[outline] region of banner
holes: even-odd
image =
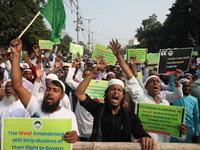
[[[183,72],[188,70],[189,65],[193,48],[180,48],[176,49],[161,49],[160,52],[158,68],[158,74],[163,74],[172,71],[176,71],[176,69],[181,69]]]
[[[53,44],[55,43],[53,43],[49,40],[39,40],[39,45],[41,49],[53,49]]]
[[[182,138],[182,135],[179,129],[178,130],[178,125],[185,122],[186,109],[185,107],[181,107],[162,105],[155,104],[141,103],[136,103],[136,113],[140,119],[143,125],[146,132],[151,132],[153,133],[166,135],[175,137]]]
[[[148,55],[147,53],[147,58],[148,64],[158,64],[159,58],[159,53],[149,53]]]
[[[130,60],[130,57],[134,55],[137,56],[136,63],[142,63],[146,61],[147,57],[147,49],[127,49],[126,54],[127,52],[127,59]]]
[[[192,55],[194,56],[198,56],[198,51],[192,51]]]
[[[96,98],[102,101],[104,101],[105,90],[107,89],[108,81],[98,80],[91,80],[87,88],[85,93],[86,93],[92,98]]]
[[[72,54],[72,59],[78,58],[77,53],[80,53],[78,54],[83,55],[84,47],[79,45],[77,45],[73,43],[70,42],[70,49],[69,50]]]
[[[70,119],[53,119],[31,118],[3,118],[2,135],[2,142],[1,149],[4,150],[20,149],[21,150],[50,150],[57,149],[62,150],[66,149],[68,150],[72,149],[72,144],[62,140],[62,136],[67,132],[72,130],[72,120]]]
[[[113,53],[111,49],[110,50],[107,46],[99,45],[101,44],[96,44],[94,51],[92,55],[92,59],[95,60],[97,60],[97,57],[100,55],[104,56],[103,59],[104,61],[111,65],[115,65],[116,61],[116,58]]]

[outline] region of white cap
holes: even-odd
[[[190,73],[185,73],[184,76],[188,75],[192,77],[194,76]]]
[[[144,83],[144,85],[146,85],[148,81],[149,80],[154,77],[158,78],[160,81],[160,78],[159,77],[155,75],[152,75],[148,77]]]
[[[185,82],[189,82],[191,81],[186,78],[183,78],[178,81],[180,84],[181,84]]]
[[[106,75],[106,79],[107,77],[107,76],[111,74],[116,75],[114,73],[110,71],[110,73],[109,71]]]
[[[32,72],[33,71],[29,68],[25,68],[27,69],[24,69],[24,71],[28,71]]]
[[[61,80],[57,79],[58,80],[52,80],[48,83],[51,83],[53,81],[58,81],[62,86],[63,93],[65,93],[65,86],[63,82]]]
[[[48,74],[46,77],[46,79],[58,80],[58,76],[56,74],[50,73],[52,74]]]
[[[117,79],[111,79],[108,83],[108,87],[115,84],[121,85],[124,89],[124,84],[121,80]]]

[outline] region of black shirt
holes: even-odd
[[[141,137],[150,137],[144,130],[139,118],[135,114],[124,109],[123,106],[120,109],[119,113],[114,115],[111,112],[109,107],[105,101],[104,105],[103,103],[98,103],[94,101],[87,95],[87,97],[85,101],[81,101],[80,104],[88,111],[92,114],[94,118],[93,129],[91,139],[91,141],[95,141],[116,142],[131,142],[131,134],[137,139]]]

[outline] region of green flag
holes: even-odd
[[[50,24],[52,28],[51,40],[53,43],[57,43],[60,40],[61,32],[62,29],[65,29],[66,18],[64,6],[62,0],[49,0],[47,4],[45,5],[43,9],[40,10],[43,15],[48,21]]]

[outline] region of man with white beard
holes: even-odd
[[[5,96],[3,97],[1,102],[0,103],[0,119],[2,119],[4,117],[24,117],[29,118],[30,116],[27,110],[26,110],[21,102],[18,97],[16,93],[13,89],[12,87],[12,83],[11,80],[8,80],[5,86]]]
[[[27,110],[26,110],[21,102],[18,97],[16,93],[13,89],[11,80],[8,80],[5,86],[5,95],[0,103],[0,137],[1,135],[2,119],[7,117],[22,118],[30,118],[30,116]]]

